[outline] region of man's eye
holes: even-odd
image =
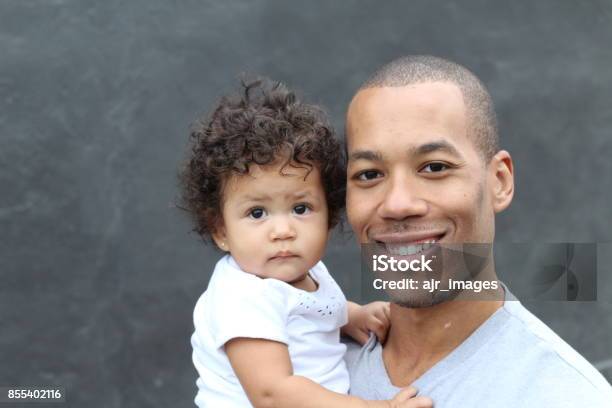
[[[302,215],[309,211],[310,209],[307,205],[303,204],[299,204],[301,205],[296,205],[293,209],[296,214],[301,215]]]
[[[449,168],[449,166],[444,163],[438,162],[434,162],[428,164],[422,168],[422,172],[423,171],[427,173],[433,173],[440,172]]]
[[[357,174],[357,179],[361,181],[365,181],[372,180],[378,177],[380,174],[378,171],[374,170],[366,170]]]
[[[255,208],[251,210],[250,210],[248,216],[254,219],[259,219],[265,215],[265,210],[261,208]]]

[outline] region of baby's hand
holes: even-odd
[[[392,400],[388,401],[390,408],[433,408],[433,402],[430,398],[421,396],[416,397],[417,389],[413,387],[409,387],[400,391]]]
[[[377,301],[361,306],[352,302],[348,302],[348,317],[349,321],[347,325],[343,328],[343,332],[351,337],[356,341],[362,345],[368,340],[370,332],[373,332],[377,337],[380,343],[384,343],[386,338],[390,323],[389,317],[390,307],[388,302]]]

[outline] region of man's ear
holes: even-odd
[[[513,198],[514,192],[514,179],[512,158],[508,152],[504,150],[500,150],[494,155],[489,164],[492,186],[491,192],[492,196],[493,209],[497,213],[501,212],[509,206]]]
[[[227,236],[225,227],[222,222],[217,222],[213,229],[212,234],[211,234],[214,241],[218,248],[225,252],[229,252],[230,248],[227,240]]]

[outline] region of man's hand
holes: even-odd
[[[390,313],[390,306],[388,302],[377,301],[362,306],[352,302],[348,302],[347,306],[348,312],[348,324],[342,328],[342,332],[349,336],[362,345],[368,340],[370,332],[374,332],[381,344],[385,342],[390,323],[389,317]]]

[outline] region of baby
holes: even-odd
[[[331,229],[338,223],[344,206],[345,170],[342,151],[325,116],[317,107],[302,103],[281,84],[271,85],[268,80],[245,84],[243,96],[222,99],[211,115],[193,130],[191,154],[181,175],[184,208],[194,217],[197,232],[226,253],[217,263],[207,288],[198,301],[194,309],[193,362],[198,372],[196,406],[211,408],[260,407],[303,408],[364,407],[398,408],[431,407],[431,400],[416,396],[415,388],[406,388],[389,401],[367,401],[347,395],[350,378],[343,358],[346,348],[339,340],[341,331],[363,344],[372,331],[383,341],[388,327],[388,303],[376,302],[363,306],[348,301],[321,261]]]

